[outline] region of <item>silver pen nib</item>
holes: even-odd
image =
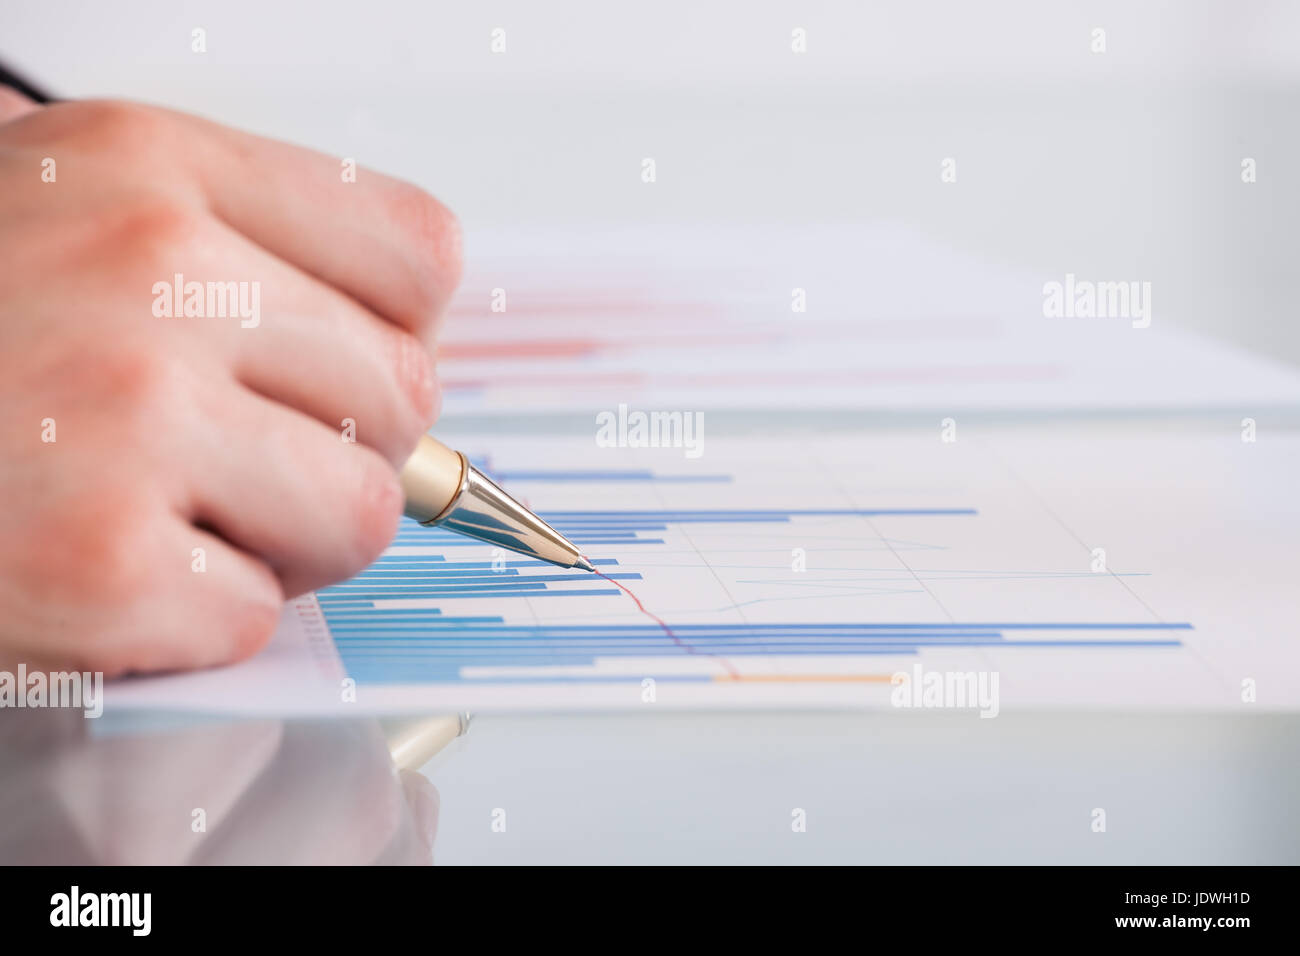
[[[596,570],[581,554],[577,547],[522,505],[470,464],[462,455],[463,468],[460,489],[442,513],[421,524],[440,527],[567,568],[577,567],[590,572]]]

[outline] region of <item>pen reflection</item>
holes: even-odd
[[[419,773],[394,771],[384,739],[375,720],[320,722],[252,721],[199,725],[175,730],[93,737],[79,711],[8,711],[0,712],[0,864],[431,864],[439,807],[438,791]]]

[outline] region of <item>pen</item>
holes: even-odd
[[[425,434],[403,468],[400,477],[406,500],[406,514],[427,527],[436,526],[564,567],[594,572],[594,568],[573,544],[500,488],[471,464],[463,453],[451,449]]]
[[[398,718],[380,720],[394,766],[401,770],[417,771],[455,739],[467,733],[472,717],[467,711],[456,714],[412,719]]]

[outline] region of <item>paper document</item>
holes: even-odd
[[[604,448],[585,437],[495,437],[482,467],[585,550],[601,574],[564,570],[406,521],[386,554],[357,578],[293,603],[271,649],[247,663],[211,672],[125,681],[109,686],[107,704],[224,711],[328,713],[389,710],[799,706],[870,708],[952,706],[971,712],[1046,707],[1276,709],[1300,705],[1293,550],[1300,528],[1293,487],[1300,442],[1276,435],[1245,444],[1236,430],[1168,435],[1043,427],[986,432],[970,429],[945,442],[937,426],[924,432],[841,433],[742,440],[704,436],[704,454],[693,460],[680,448]],[[932,673],[960,682],[979,699],[926,698],[921,692]]]
[[[621,232],[516,231],[470,240],[469,270],[438,348],[446,420],[490,413],[515,419],[537,412],[591,414],[623,405],[646,409],[822,411],[837,409],[932,414],[1186,411],[1232,411],[1260,415],[1274,409],[1300,410],[1300,379],[1291,368],[1180,332],[1160,288],[1116,282],[1097,286],[1096,277],[1029,273],[980,260],[891,225],[808,229],[686,230],[663,227]],[[1081,301],[1085,288],[1104,292],[1092,311],[1120,311],[1121,315],[1051,316],[1044,288],[1055,282]]]

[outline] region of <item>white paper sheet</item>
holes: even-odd
[[[876,708],[900,706],[899,684],[942,675],[997,675],[997,709],[1070,708],[1269,710],[1300,706],[1293,549],[1300,532],[1294,485],[1300,441],[1263,428],[1247,443],[1233,421],[1206,432],[1047,426],[999,430],[957,425],[956,441],[944,442],[937,422],[923,430],[773,436],[757,441],[705,436],[702,457],[688,460],[683,449],[599,448],[590,437],[493,437],[488,467],[515,493],[569,534],[635,599],[601,577],[563,571],[407,523],[385,557],[365,575],[292,606],[270,650],[243,665],[198,674],[131,680],[109,685],[106,706],[286,713],[403,710],[790,706]]]
[[[1040,275],[956,254],[940,243],[892,225],[790,229],[690,229],[643,227],[634,231],[524,230],[469,238],[469,271],[443,335],[440,366],[447,419],[552,412],[586,416],[620,405],[659,409],[855,410],[876,413],[1031,413],[1202,410],[1259,414],[1276,409],[1300,410],[1300,378],[1288,367],[1178,331],[1158,283],[1150,290],[1149,319],[1135,317],[1044,317],[1044,285],[1067,275]],[[1137,281],[1139,277],[1079,275],[1076,282]]]

